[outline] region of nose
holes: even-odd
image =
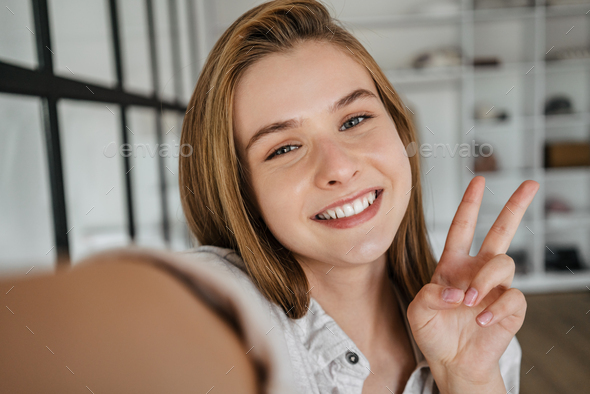
[[[315,179],[316,185],[320,188],[332,187],[339,184],[345,184],[351,180],[356,175],[359,170],[359,161],[353,149],[333,140],[328,139],[324,139],[316,144],[317,166]]]

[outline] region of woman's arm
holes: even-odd
[[[246,355],[247,351],[232,328],[204,303],[172,276],[144,261],[145,257],[110,259],[96,258],[54,275],[45,275],[29,278],[20,277],[0,280],[3,307],[0,313],[0,381],[5,392],[64,392],[127,393],[131,392],[154,393],[170,392],[179,393],[206,393],[214,386],[215,393],[256,393],[257,389],[254,367]]]

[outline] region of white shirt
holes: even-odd
[[[316,393],[345,394],[361,394],[364,381],[372,373],[370,363],[350,338],[312,296],[308,313],[300,319],[292,319],[287,316],[281,307],[267,300],[258,290],[245,272],[244,262],[234,250],[209,245],[204,245],[184,252],[195,258],[195,263],[212,265],[226,272],[242,287],[255,297],[269,314],[268,328],[286,346],[291,366],[296,393],[307,394]],[[402,303],[402,296],[398,298],[417,364],[408,381],[402,394],[435,394],[439,392],[424,356],[415,342],[406,317],[406,305]],[[515,336],[499,360],[501,373],[506,387],[506,391],[515,394],[519,392],[520,365],[522,352]],[[354,363],[357,356],[359,360],[354,364],[348,361],[350,357]],[[354,352],[356,356],[349,353]]]

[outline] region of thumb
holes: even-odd
[[[425,326],[428,322],[434,318],[439,310],[453,309],[461,305],[465,294],[463,290],[433,283],[428,283],[419,291],[413,300],[408,306],[407,313],[407,318],[413,329],[420,329]]]

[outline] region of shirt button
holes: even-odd
[[[351,351],[349,351],[346,353],[346,357],[347,361],[351,364],[355,364],[358,363],[359,359],[359,356],[355,353]]]

